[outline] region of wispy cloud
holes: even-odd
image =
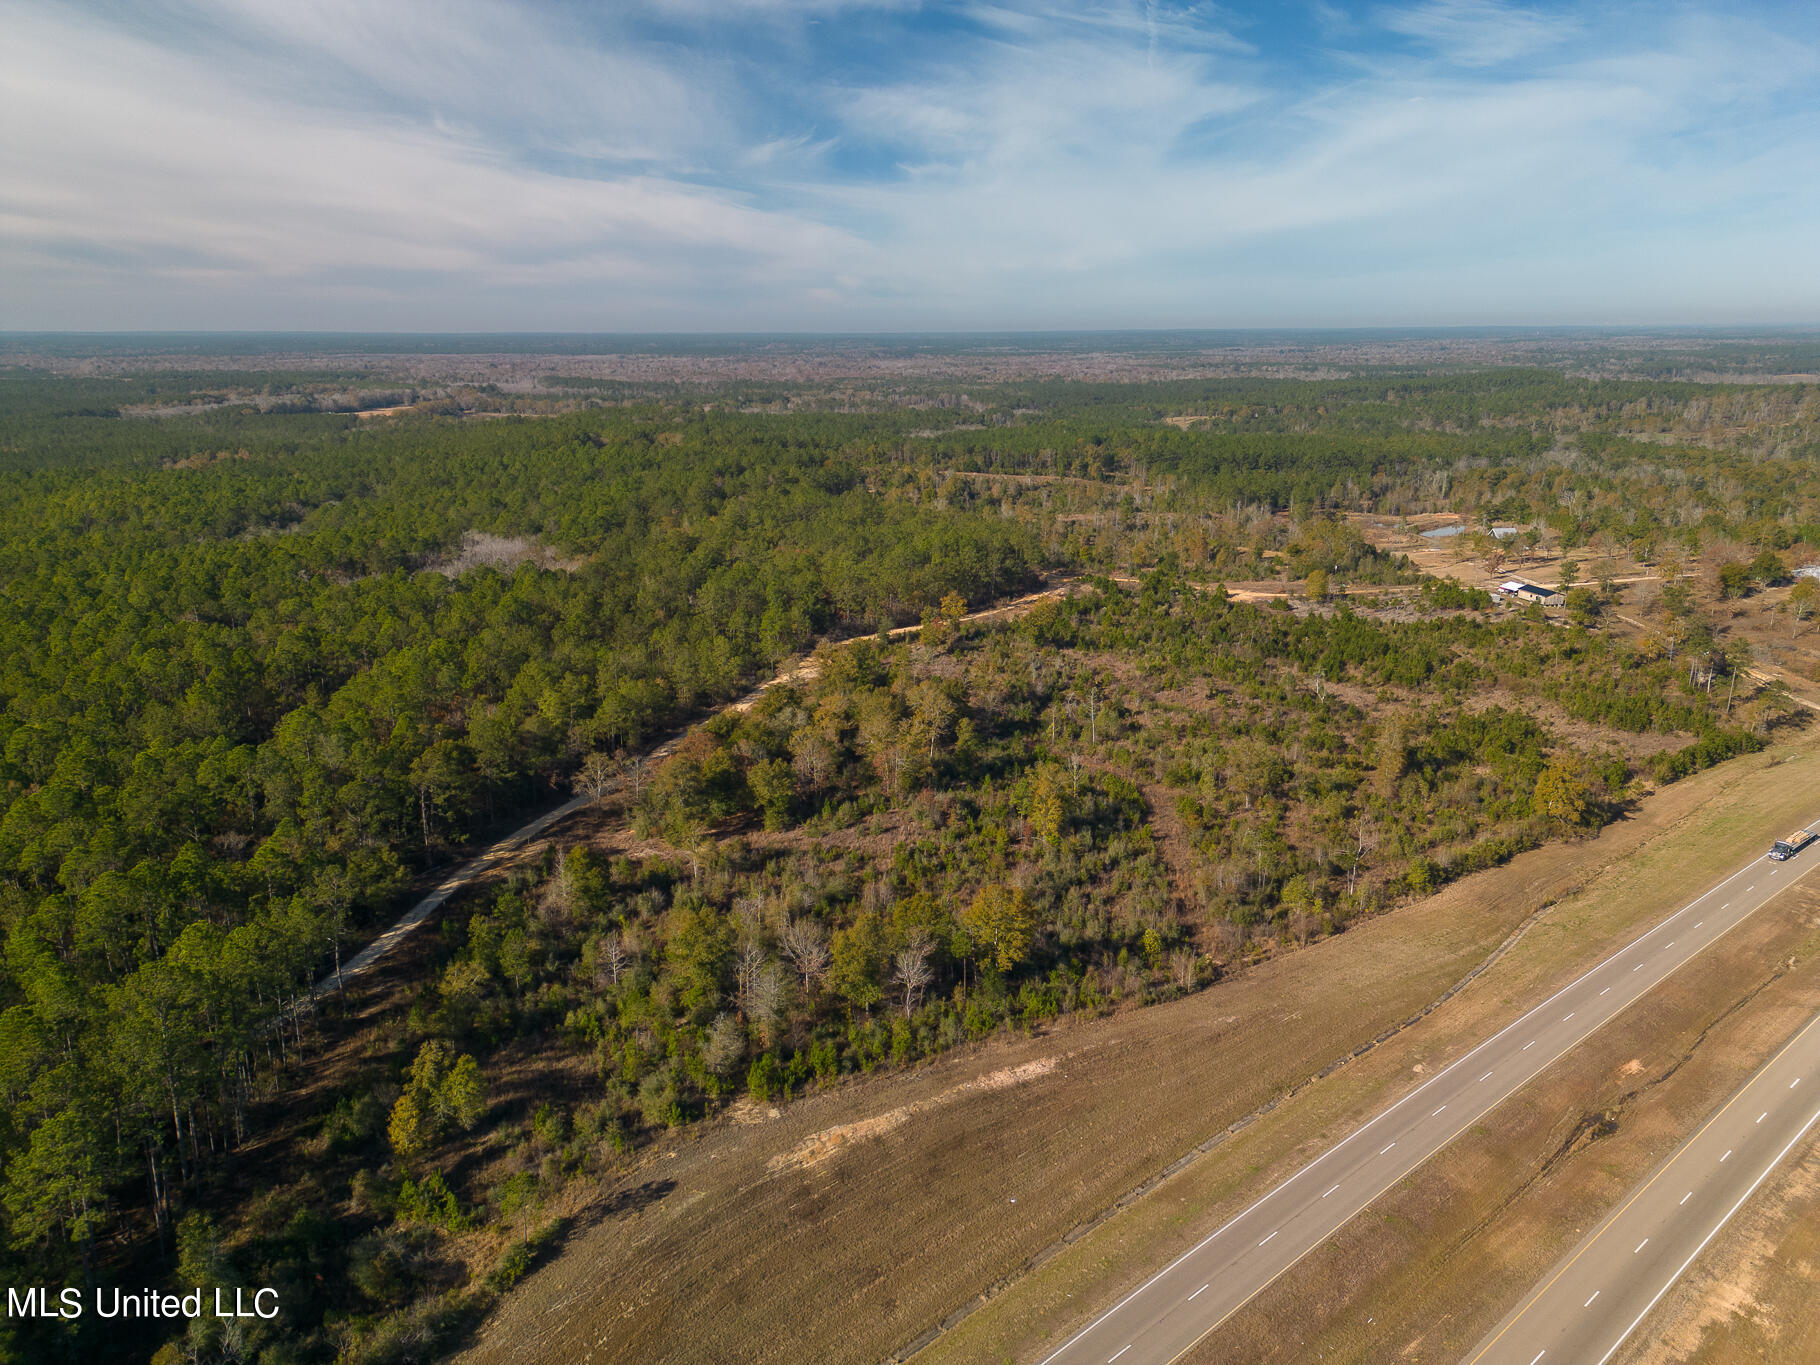
[[[1422,5],[1384,10],[1380,19],[1387,29],[1417,40],[1449,62],[1466,67],[1483,67],[1503,64],[1553,48],[1581,32],[1584,26],[1572,15],[1554,15],[1493,0],[1430,0]]]
[[[685,300],[707,286],[744,289],[753,278],[819,284],[830,262],[864,260],[871,248],[837,226],[754,207],[736,191],[645,173],[584,177],[539,170],[474,131],[460,102],[446,115],[344,110],[272,95],[262,80],[222,81],[205,61],[122,34],[87,34],[78,49],[70,29],[40,15],[18,14],[9,30],[6,123],[31,135],[8,138],[0,153],[0,230],[19,295],[39,294],[41,309],[92,310],[83,281],[103,283],[93,261],[112,258],[131,279],[104,283],[189,299],[175,306],[191,326],[209,314],[194,304],[225,292],[239,297],[234,324],[256,325],[261,294],[322,290],[330,297],[359,280],[362,295],[391,291],[407,310],[432,291],[494,295],[501,291],[599,291],[599,316],[613,319],[616,288],[631,288],[648,305],[669,295]],[[419,58],[405,83],[447,56]],[[459,314],[444,302],[437,316]]]
[[[1811,9],[1770,6],[1746,16],[1650,8],[1651,23],[1467,0],[1303,13],[1141,1],[653,0],[599,14],[498,0],[452,0],[429,9],[334,0],[152,0],[131,10],[0,0],[0,266],[4,325],[531,328],[1013,326],[1820,317],[1810,242],[1820,234],[1820,21]]]

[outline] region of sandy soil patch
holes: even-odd
[[[866,1138],[881,1136],[907,1122],[917,1114],[939,1107],[971,1091],[986,1091],[1002,1089],[1048,1074],[1054,1070],[1058,1058],[1046,1057],[1004,1068],[954,1086],[932,1097],[893,1109],[873,1117],[832,1127],[811,1135],[789,1151],[770,1158],[766,1168],[773,1172],[808,1168],[828,1159],[849,1146]]]

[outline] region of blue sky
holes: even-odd
[[[0,0],[0,327],[12,329],[625,330],[867,330],[1610,323],[1820,323],[1820,4],[1518,4],[1481,0],[1243,4],[1038,0],[622,0],[601,4],[483,0],[140,0],[113,4]]]

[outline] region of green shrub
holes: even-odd
[[[324,1150],[331,1155],[338,1155],[367,1146],[386,1128],[387,1107],[371,1089],[356,1096],[342,1097],[323,1122],[319,1137]]]
[[[418,1222],[441,1228],[452,1233],[469,1227],[469,1221],[461,1212],[454,1193],[447,1186],[441,1174],[432,1172],[420,1182],[407,1178],[401,1184],[397,1197],[396,1216],[400,1222]]]
[[[747,1076],[747,1089],[755,1100],[767,1101],[782,1088],[781,1073],[775,1058],[769,1053],[764,1053],[752,1063]]]
[[[520,1241],[509,1246],[487,1278],[488,1287],[503,1294],[517,1284],[530,1267],[534,1255],[528,1243]]]

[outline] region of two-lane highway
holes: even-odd
[[[1789,864],[1759,858],[1676,912],[1391,1106],[1223,1225],[1048,1356],[1042,1365],[1167,1365],[1479,1118],[1785,888],[1820,864],[1811,853]]]
[[[1815,1018],[1549,1273],[1538,1287],[1466,1358],[1470,1365],[1541,1365],[1545,1361],[1582,1365],[1604,1364],[1737,1210],[1820,1119],[1820,1019]]]

